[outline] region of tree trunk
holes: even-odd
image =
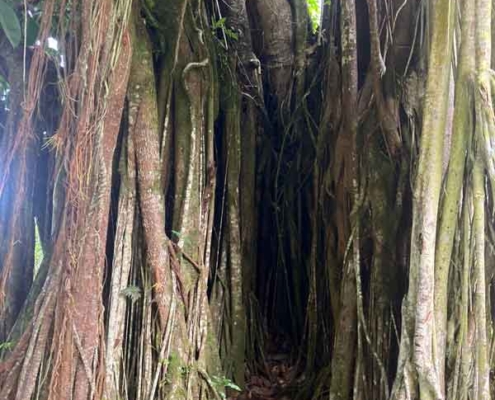
[[[495,235],[490,223],[495,195],[494,131],[492,57],[492,0],[416,2],[393,1],[324,1],[319,26],[309,19],[319,5],[314,0],[175,0],[168,2],[120,0],[43,1],[22,3],[0,2],[0,8],[13,18],[0,18],[0,398],[8,400],[43,399],[205,399],[234,398],[240,385],[240,398],[287,396],[316,399],[490,399],[493,338],[492,246]],[[37,41],[22,37],[33,25],[39,25]],[[56,39],[57,50],[48,48],[49,38]],[[23,44],[12,47],[18,34]]]

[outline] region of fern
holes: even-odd
[[[139,287],[131,285],[126,288],[122,290],[120,294],[125,297],[131,300],[132,303],[134,303],[140,299],[142,294],[142,290]]]

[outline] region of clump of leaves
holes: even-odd
[[[224,376],[222,377],[215,376],[211,376],[211,379],[210,377],[212,387],[217,390],[218,394],[220,395],[222,399],[226,399],[226,395],[224,392],[225,389],[230,389],[238,392],[242,392],[242,389],[237,385],[230,379]]]
[[[4,342],[0,343],[0,352],[6,350],[10,350],[14,347],[14,343],[12,342]]]
[[[316,31],[320,23],[321,8],[321,4],[320,0],[307,0],[308,9],[308,13],[311,20],[312,24],[313,31]]]
[[[121,291],[121,295],[131,300],[132,303],[134,303],[140,299],[142,294],[142,292],[140,288],[136,286],[130,285]]]
[[[37,20],[41,17],[41,10],[34,6],[24,17],[19,18],[18,14],[16,13],[14,4],[21,2],[18,0],[0,0],[0,27],[11,44],[14,49],[20,45],[25,33],[24,45],[28,46],[33,46],[36,42],[39,30],[39,25]],[[24,29],[24,22],[26,26]]]
[[[226,19],[227,18],[223,17],[217,20],[212,19],[211,29],[215,32],[217,29],[221,29],[229,39],[237,41],[238,39],[238,34],[234,31],[226,26]]]
[[[0,342],[0,360],[7,354],[14,349],[15,345],[15,343],[10,341],[6,342]]]

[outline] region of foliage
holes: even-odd
[[[238,40],[238,34],[231,29],[226,26],[226,19],[227,18],[223,17],[217,20],[212,19],[211,26],[212,31],[215,32],[220,29],[229,39],[234,40]]]
[[[139,287],[131,285],[121,291],[121,295],[131,300],[132,303],[134,303],[140,299],[142,295],[142,291]]]
[[[240,392],[243,390],[230,379],[224,376],[221,376],[221,377],[213,375],[210,379],[212,387],[217,391],[222,398],[222,399],[226,399],[226,395],[224,392],[225,389],[230,389],[235,391]]]
[[[0,0],[0,25],[11,44],[15,49],[20,43],[22,35],[21,30],[21,26],[18,18],[13,8],[3,0]]]
[[[35,44],[38,36],[39,29],[39,25],[36,18],[29,16],[27,19],[26,40],[26,46],[31,46]]]
[[[2,108],[7,104],[9,91],[10,90],[10,86],[7,80],[0,74],[0,104]]]
[[[36,275],[37,271],[38,271],[44,256],[43,250],[39,233],[39,228],[38,224],[35,224],[35,239],[34,260],[34,275]]]
[[[4,342],[0,343],[0,352],[6,350],[10,350],[14,347],[14,343],[9,341],[10,342]]]
[[[319,27],[320,23],[321,9],[321,5],[320,0],[307,0],[308,10],[309,15],[312,23],[312,27],[315,32],[318,27]]]

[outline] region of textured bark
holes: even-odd
[[[138,16],[134,16],[135,22],[134,34],[135,47],[131,72],[129,102],[130,130],[135,146],[137,171],[137,178],[144,233],[146,245],[146,256],[152,272],[161,325],[163,330],[168,321],[173,287],[171,280],[170,256],[168,246],[169,240],[165,233],[165,206],[163,190],[161,186],[162,178],[160,155],[160,146],[157,105],[156,100],[155,81],[152,64],[151,46],[144,26]]]
[[[227,165],[228,196],[226,200],[229,205],[228,215],[231,235],[227,236],[232,252],[239,252],[233,274],[231,278],[233,285],[240,285],[241,290],[235,296],[233,306],[241,313],[235,320],[233,333],[234,341],[232,353],[235,359],[234,367],[236,382],[244,382],[244,358],[252,362],[257,355],[245,352],[245,337],[248,337],[249,321],[253,322],[255,317],[250,315],[248,306],[252,300],[250,292],[256,283],[258,211],[257,196],[257,166],[256,162],[257,138],[261,135],[262,125],[261,111],[264,107],[260,62],[254,53],[248,13],[245,0],[230,0],[225,3],[225,12],[229,29],[238,34],[238,39],[230,44],[236,72],[239,86],[232,88],[230,96],[233,100],[232,107],[226,106],[226,148],[228,148]],[[231,246],[236,237],[240,240],[241,250]],[[239,89],[241,93],[240,99],[233,93]]]
[[[125,30],[122,39],[122,49],[116,60],[118,66],[113,70],[108,83],[110,89],[104,116],[100,130],[96,132],[97,143],[94,156],[98,161],[92,177],[93,186],[87,188],[91,200],[86,209],[78,210],[86,214],[86,220],[79,220],[80,234],[75,236],[81,238],[80,247],[70,279],[77,283],[72,288],[70,301],[62,302],[68,309],[69,315],[65,316],[63,325],[67,332],[68,345],[59,355],[62,367],[77,354],[81,361],[72,367],[72,377],[64,371],[60,374],[66,377],[67,381],[62,380],[57,383],[67,393],[72,393],[73,398],[80,399],[93,398],[96,394],[96,389],[100,382],[95,366],[99,358],[101,328],[103,316],[102,296],[106,254],[106,243],[110,205],[110,191],[112,179],[112,163],[117,141],[130,67],[131,52],[129,35]],[[104,43],[108,48],[102,48],[103,53],[114,43],[111,37],[110,42]],[[104,7],[102,12],[110,14]],[[57,396],[55,388],[53,395]],[[77,248],[74,242],[73,249]]]
[[[426,399],[443,398],[442,390],[435,365],[436,361],[434,350],[437,345],[434,327],[434,263],[438,210],[442,177],[443,138],[445,130],[449,88],[452,34],[452,11],[448,2],[436,2],[434,9],[434,28],[430,56],[426,91],[425,106],[418,170],[414,189],[413,226],[411,248],[411,267],[408,297],[408,312],[410,320],[414,320],[414,349],[401,349],[401,351],[413,351],[413,360],[419,379],[420,395]]]
[[[232,342],[228,354],[233,360],[233,375],[239,383],[244,384],[244,370],[243,366],[245,345],[246,319],[244,306],[243,279],[243,271],[241,241],[241,225],[239,209],[240,194],[239,183],[241,168],[241,135],[240,100],[234,86],[232,105],[226,109],[226,145],[228,149],[226,162],[228,167],[226,172],[227,192],[225,201],[227,233],[224,245],[228,247],[230,275],[230,284],[232,289],[231,300],[232,330],[231,334]]]
[[[230,379],[247,390],[238,398],[257,397],[256,383],[270,377],[297,398],[366,399],[489,399],[492,297],[490,244],[495,234],[489,223],[495,190],[493,79],[490,73],[492,0],[415,2],[399,0],[324,1],[321,28],[312,31],[306,0],[172,0],[168,2],[117,0],[62,2],[44,0],[40,44],[53,35],[61,46],[58,54],[36,45],[4,51],[8,43],[0,29],[0,75],[10,82],[10,92],[0,93],[0,398],[8,400],[217,399],[232,395]],[[33,283],[34,219],[39,228],[45,258]],[[452,148],[449,136],[452,93],[455,97]],[[272,355],[282,353],[288,360],[274,366]],[[24,49],[29,70],[23,83]],[[23,6],[14,9],[22,18]]]
[[[357,53],[356,12],[355,5],[351,2],[347,2],[343,5],[341,25],[342,37],[342,85],[343,89],[342,96],[342,126],[339,134],[348,145],[349,152],[345,159],[343,170],[344,177],[343,184],[347,203],[347,196],[351,196],[354,206],[358,208],[357,178],[358,161],[355,153],[357,129],[357,86],[358,82],[357,71]],[[346,261],[343,256],[343,271],[341,285],[339,315],[337,322],[336,335],[333,347],[334,351],[332,359],[332,375],[330,387],[330,399],[335,400],[345,399],[349,397],[353,386],[352,373],[356,361],[354,357],[349,357],[350,353],[355,355],[357,327],[356,281],[353,261]],[[359,252],[359,239],[353,245],[353,252]],[[338,232],[346,238],[350,237],[350,230]],[[340,217],[347,218],[347,214]],[[341,237],[342,241],[347,240]],[[345,250],[340,253],[345,254]]]
[[[255,39],[255,46],[256,52],[265,68],[267,81],[270,88],[270,93],[277,107],[284,112],[288,112],[290,105],[290,95],[294,62],[293,32],[292,25],[293,19],[290,5],[287,0],[249,0],[255,12],[253,19],[256,18]]]
[[[435,260],[435,316],[436,320],[435,327],[437,335],[438,351],[437,366],[441,387],[445,386],[445,358],[447,343],[447,313],[449,274],[453,254],[454,238],[458,212],[461,201],[461,191],[464,178],[466,149],[469,138],[469,134],[472,130],[472,123],[469,111],[470,96],[468,79],[474,71],[475,65],[472,56],[474,52],[474,8],[468,2],[464,2],[462,24],[461,29],[462,39],[459,62],[459,69],[456,81],[456,92],[452,144],[445,186],[445,192],[441,206],[441,217],[439,223],[439,230],[437,238]]]
[[[128,287],[130,273],[133,261],[135,257],[134,251],[136,238],[134,232],[136,218],[136,171],[135,150],[132,136],[129,136],[120,160],[122,179],[120,190],[115,238],[115,249],[112,267],[112,274],[110,286],[106,343],[106,374],[104,395],[109,399],[117,399],[120,387],[120,377],[122,376],[123,356],[122,344],[124,340],[124,334],[126,307],[126,300],[122,295],[122,291]]]
[[[84,399],[95,396],[100,377],[95,371],[98,358],[100,325],[102,314],[101,298],[105,260],[105,249],[109,210],[113,152],[115,148],[119,131],[122,107],[126,91],[130,55],[128,38],[121,43],[123,36],[111,29],[112,36],[92,38],[96,54],[102,54],[105,63],[105,54],[113,51],[114,58],[109,65],[122,61],[110,74],[108,67],[102,71],[101,80],[87,91],[84,101],[87,106],[72,131],[74,148],[97,137],[97,144],[75,155],[67,165],[69,188],[66,203],[64,207],[65,220],[60,226],[62,230],[68,226],[67,220],[72,222],[70,239],[64,243],[66,249],[60,250],[66,235],[57,231],[57,243],[51,262],[50,276],[35,308],[34,318],[30,336],[19,372],[16,393],[7,385],[2,388],[5,398],[30,398],[34,392],[42,398],[64,397],[69,396],[76,399]],[[55,363],[43,385],[36,385],[38,371],[44,371],[43,360],[46,347]],[[80,64],[86,63],[87,70],[77,70],[76,75],[88,72],[87,80],[93,80],[90,72],[97,68],[98,57],[83,60],[87,53],[81,52]],[[100,3],[100,24],[112,14],[111,2]],[[108,90],[98,93],[107,101],[106,106],[97,102],[89,105],[99,85],[107,85]],[[41,84],[35,77],[43,73],[42,58],[37,57],[31,83]],[[82,168],[89,172],[90,183],[82,182],[74,183],[74,178]],[[54,325],[60,334],[53,337],[52,346],[47,346]],[[70,109],[66,108],[65,121],[72,117],[74,109]],[[115,52],[115,42],[124,49],[121,53]],[[30,97],[34,109],[37,99],[35,95]],[[93,115],[89,116],[89,110],[96,110]],[[92,159],[97,160],[94,165],[89,165]],[[30,115],[23,120],[28,124]],[[83,198],[76,199],[75,192]],[[29,133],[29,124],[24,129]],[[47,7],[48,19],[51,11]],[[69,148],[66,155],[72,154]],[[97,125],[90,118],[95,118]]]
[[[473,195],[474,213],[473,218],[474,240],[475,244],[474,251],[474,259],[475,263],[474,272],[477,284],[474,293],[474,301],[476,324],[476,375],[476,380],[474,384],[477,391],[477,398],[490,400],[489,381],[489,367],[488,356],[486,314],[486,295],[485,246],[485,200],[484,177],[481,160],[475,162],[473,173]]]

